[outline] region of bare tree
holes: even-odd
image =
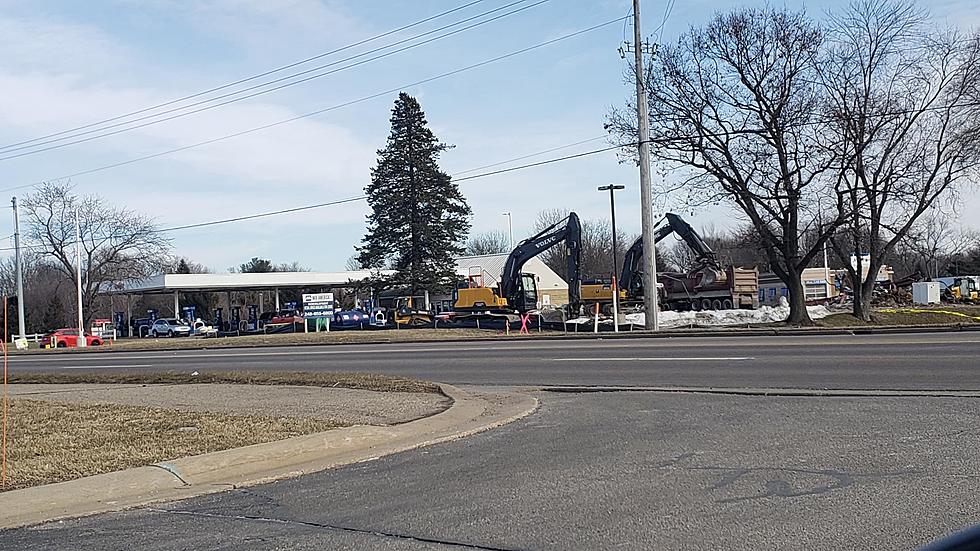
[[[900,242],[895,245],[892,263],[896,273],[905,276],[938,277],[947,271],[957,254],[961,254],[980,242],[980,235],[977,231],[955,224],[953,216],[938,209],[932,209],[921,217]]]
[[[348,257],[345,263],[345,269],[349,271],[355,271],[365,269],[359,259],[356,253]]]
[[[80,226],[82,263],[82,300],[87,323],[93,314],[90,307],[102,289],[112,283],[134,278],[144,277],[156,271],[165,264],[170,247],[170,241],[159,232],[156,224],[150,217],[112,206],[97,196],[80,197],[72,194],[71,184],[49,182],[41,185],[23,201],[23,212],[26,224],[24,236],[34,244],[34,251],[42,259],[48,259],[69,282],[76,284],[76,256],[75,223],[77,218]]]
[[[471,256],[509,253],[511,249],[508,235],[500,231],[493,231],[472,235],[466,244],[465,254]]]
[[[652,57],[649,72],[645,76],[655,157],[685,176],[680,185],[662,189],[662,194],[684,189],[687,203],[695,207],[721,201],[741,210],[754,228],[772,269],[788,286],[790,306],[789,324],[810,324],[801,274],[839,223],[835,218],[819,228],[813,241],[802,237],[815,227],[820,197],[839,198],[824,177],[832,159],[823,145],[823,128],[819,123],[820,90],[817,81],[817,59],[823,40],[821,30],[804,13],[769,7],[760,9],[740,9],[715,15],[707,26],[693,29]],[[612,112],[608,127],[620,143],[634,141],[636,120],[634,108]]]
[[[951,30],[933,31],[926,24],[926,14],[909,1],[857,0],[845,11],[832,19],[823,76],[827,89],[834,132],[835,154],[840,158],[838,178],[849,200],[840,205],[849,227],[834,239],[834,248],[843,260],[853,254],[857,263],[844,262],[855,287],[854,315],[866,320],[870,319],[870,302],[878,271],[923,214],[954,191],[958,184],[976,175],[980,152],[980,36],[965,37]],[[863,266],[862,254],[868,254],[868,266]]]

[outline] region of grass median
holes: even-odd
[[[816,321],[816,326],[845,328],[856,327],[893,326],[949,325],[974,324],[980,323],[980,307],[965,305],[944,305],[940,307],[911,307],[879,308],[872,310],[870,322],[866,322],[855,317],[849,313],[834,314]]]
[[[282,415],[283,407],[268,408],[266,414],[258,414],[252,409],[261,396],[252,393],[230,412],[213,411],[216,385],[227,384],[229,389],[255,387],[255,392],[268,396],[272,389],[261,391],[260,386],[283,386],[281,392],[296,392],[295,387],[323,387],[327,390],[313,394],[341,408],[352,406],[379,411],[378,403],[397,404],[397,396],[437,395],[444,400],[437,385],[412,379],[369,374],[216,372],[197,375],[186,373],[19,373],[10,377],[11,384],[54,385],[92,385],[53,391],[43,400],[29,387],[23,387],[25,395],[11,397],[8,415],[8,479],[1,491],[57,482],[232,448],[273,441],[334,429],[348,424],[329,418],[313,418],[296,414]],[[93,388],[147,387],[153,385],[177,386],[180,402],[172,408],[118,403],[102,398],[79,401],[60,396],[59,392],[91,392]],[[143,391],[157,395],[152,387]]]
[[[107,404],[67,404],[25,399],[12,399],[10,403],[8,445],[8,483],[2,490],[8,490],[69,480],[173,459],[329,430],[338,426],[327,421],[311,419],[229,415],[209,412],[191,412],[168,409]]]

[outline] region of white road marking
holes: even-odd
[[[721,342],[707,344],[700,342],[701,338],[680,337],[664,339],[641,339],[613,343],[608,340],[555,343],[547,341],[523,342],[486,340],[483,346],[474,345],[458,347],[448,343],[444,346],[420,348],[412,347],[389,348],[385,345],[380,345],[376,348],[365,348],[372,344],[344,344],[342,349],[327,350],[298,347],[277,351],[251,351],[210,349],[185,352],[181,350],[113,353],[96,353],[90,358],[87,353],[44,356],[38,355],[9,357],[9,361],[13,363],[76,361],[146,360],[175,360],[205,358],[209,359],[288,356],[316,356],[390,354],[404,354],[432,352],[456,353],[461,352],[491,352],[534,351],[580,349],[625,349],[673,347],[679,348],[696,347],[720,347],[731,348],[758,347],[759,343],[731,342],[745,337],[713,337]],[[847,338],[845,344],[851,346],[866,344],[889,345],[889,341],[837,335],[806,336],[815,340],[825,340],[818,337]],[[901,345],[944,345],[952,342],[956,344],[980,344],[980,340],[957,340],[937,339],[928,341],[903,341]],[[820,345],[816,342],[795,342],[775,341],[774,349]]]
[[[122,365],[84,365],[64,366],[58,368],[67,370],[76,369],[107,369],[130,368],[145,368],[154,367],[150,364],[130,364],[128,365],[124,364]]]
[[[594,362],[599,363],[611,361],[669,361],[673,362],[684,361],[741,361],[754,360],[754,357],[653,357],[628,357],[626,358],[559,358],[547,359],[544,361],[573,361]]]

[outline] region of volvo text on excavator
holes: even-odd
[[[569,306],[575,309],[580,302],[580,277],[579,272],[581,248],[581,224],[578,216],[573,211],[567,217],[518,244],[507,258],[500,278],[499,289],[493,289],[474,282],[470,277],[469,287],[457,289],[454,310],[457,314],[486,314],[490,315],[511,314],[522,314],[537,308],[538,297],[536,280],[533,274],[522,272],[522,268],[528,260],[553,247],[564,244],[567,254]]]

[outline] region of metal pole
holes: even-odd
[[[650,169],[649,118],[646,92],[643,77],[644,73],[642,63],[643,48],[641,32],[640,0],[633,0],[634,34],[634,56],[637,102],[638,132],[638,150],[640,178],[642,235],[644,252],[642,269],[644,290],[645,326],[648,330],[659,331],[657,274],[656,269],[656,254],[654,238],[654,223]]]
[[[626,188],[621,185],[608,184],[610,185],[598,187],[598,191],[603,191],[608,190],[610,195],[610,206],[611,212],[612,234],[613,262],[612,269],[611,287],[613,302],[614,331],[619,333],[619,320],[618,315],[619,311],[618,294],[618,283],[616,275],[618,271],[618,245],[616,224],[614,195],[615,191]]]
[[[79,336],[76,340],[76,347],[85,347],[87,343],[85,336],[83,312],[82,283],[82,264],[80,222],[80,216],[79,211],[76,207],[75,214],[75,228],[76,262],[77,297],[78,325]]]
[[[23,340],[26,336],[24,306],[23,273],[23,269],[22,256],[20,244],[19,217],[19,211],[17,203],[17,198],[13,196],[12,201],[14,220],[14,235],[15,257],[16,281],[16,288],[18,300],[18,331],[19,339]]]
[[[512,226],[512,212],[504,212],[503,215],[508,217],[508,225],[509,247],[512,251],[514,247],[513,231]]]

